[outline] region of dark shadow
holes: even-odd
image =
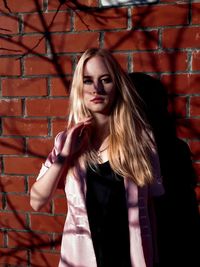
[[[190,151],[188,145],[184,141],[177,138],[175,128],[174,117],[167,112],[167,95],[163,86],[160,81],[148,75],[141,73],[131,73],[130,77],[143,101],[143,106],[147,119],[152,127],[158,148],[158,151],[160,159],[161,171],[163,178],[163,182],[165,190],[165,195],[155,199],[155,203],[157,216],[158,230],[158,242],[160,262],[159,267],[173,267],[184,266],[195,267],[199,266],[199,258],[197,249],[200,236],[200,220],[198,210],[198,206],[194,189],[196,185],[196,176],[192,164]]]

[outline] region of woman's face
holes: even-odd
[[[111,111],[116,95],[116,91],[114,83],[110,74],[104,62],[103,58],[99,56],[96,56],[89,59],[86,63],[84,67],[83,74],[83,100],[85,105],[87,109],[91,111],[92,114],[99,113],[109,115]]]

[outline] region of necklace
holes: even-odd
[[[101,153],[107,150],[108,146],[104,147],[106,148],[100,150],[100,149],[96,151],[98,159],[99,162],[103,162],[102,161]]]

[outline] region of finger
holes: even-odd
[[[92,122],[93,118],[94,117],[87,117],[89,118],[84,118],[86,119],[82,120],[75,125],[74,128],[75,129],[76,129],[84,125],[90,124]]]
[[[77,123],[85,123],[89,122],[93,120],[93,117],[91,116],[87,117],[86,117]]]

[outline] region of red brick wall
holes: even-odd
[[[58,0],[20,0],[7,0],[7,8],[4,1],[0,1],[0,111],[1,118],[0,135],[1,190],[0,195],[0,248],[3,254],[0,258],[0,266],[7,264],[14,266],[58,266],[60,238],[66,212],[66,205],[63,192],[58,190],[54,199],[47,207],[40,212],[34,212],[29,205],[29,191],[44,159],[52,147],[54,135],[65,127],[68,108],[68,87],[74,67],[82,51],[91,46],[97,46],[112,49],[120,63],[126,71],[139,71],[158,77],[165,86],[172,99],[172,109],[176,116],[178,137],[182,138],[187,141],[191,149],[195,169],[200,183],[200,77],[200,1],[190,4],[186,1],[167,0],[150,6],[125,6],[118,8],[99,8],[98,1],[80,1],[78,6],[69,3],[61,5],[57,14],[56,11],[60,4]],[[197,195],[200,200],[200,188],[196,188]],[[88,7],[85,11],[81,10],[84,4]],[[48,29],[51,34],[46,34]]]

